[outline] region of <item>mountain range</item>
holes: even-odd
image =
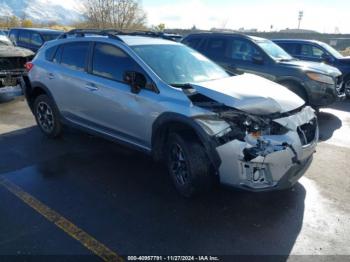
[[[63,0],[59,1],[55,0],[0,0],[0,17],[15,16],[19,18],[24,18],[30,19],[35,22],[54,22],[66,25],[78,21],[82,19],[83,7],[81,0]]]

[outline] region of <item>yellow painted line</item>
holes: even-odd
[[[99,257],[105,261],[124,261],[122,257],[121,257],[87,233],[62,216],[58,213],[47,206],[23,190],[18,186],[6,179],[7,178],[0,177],[0,185],[2,186],[12,193],[29,206],[65,232],[70,236],[75,239],[92,252]]]

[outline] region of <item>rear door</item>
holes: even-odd
[[[89,117],[88,114],[85,101],[86,95],[89,91],[86,85],[86,79],[88,78],[87,69],[87,61],[90,48],[90,42],[84,41],[86,42],[73,42],[59,46],[52,61],[53,64],[47,69],[46,82],[50,89],[63,116],[75,122],[80,122]]]
[[[206,40],[202,45],[198,47],[198,50],[204,54],[206,56],[220,65],[227,70],[235,74],[238,73],[234,64],[230,56],[230,46],[231,40],[228,38],[224,36],[214,36],[206,39]]]

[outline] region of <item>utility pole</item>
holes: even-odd
[[[301,22],[303,18],[304,14],[304,12],[303,11],[299,11],[298,20],[298,29],[300,29]]]

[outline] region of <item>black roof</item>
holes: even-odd
[[[302,43],[319,43],[321,42],[316,40],[300,39],[272,39],[272,41],[277,42],[282,42],[297,43],[295,42]]]
[[[265,40],[265,38],[258,37],[254,36],[247,35],[242,33],[234,32],[197,32],[199,33],[194,33],[187,35],[190,36],[209,36],[207,35],[214,36],[231,36],[243,38],[250,40]]]
[[[60,34],[64,32],[65,31],[59,30],[50,29],[44,28],[11,28],[11,30],[13,29],[20,30],[35,31],[41,33],[52,34],[56,33]]]

